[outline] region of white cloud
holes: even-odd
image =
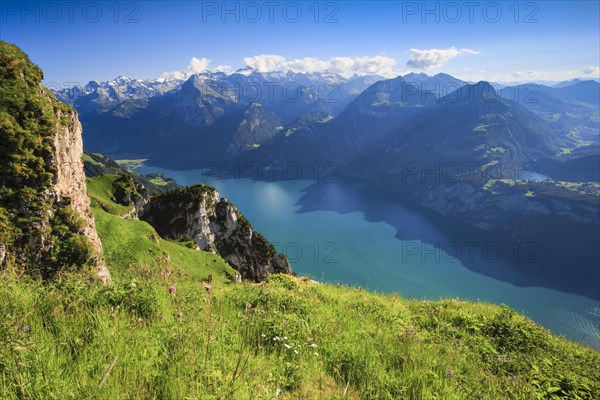
[[[251,67],[256,70],[260,72],[264,72],[276,70],[281,70],[281,66],[285,63],[285,57],[278,55],[259,55],[255,56],[249,57],[244,58],[244,64]]]
[[[233,72],[233,67],[228,65],[220,65],[211,69],[212,71],[228,73]]]
[[[448,62],[448,61],[461,55],[476,55],[481,54],[474,50],[466,48],[461,49],[457,49],[454,47],[447,49],[430,49],[426,50],[414,49],[415,48],[409,50],[409,59],[407,62],[407,66],[415,69],[422,69],[427,70],[439,67]]]
[[[354,75],[378,74],[388,78],[407,74],[410,70],[402,71],[395,68],[398,60],[385,56],[355,57],[335,57],[325,60],[309,57],[288,60],[283,55],[257,55],[243,59],[244,66],[249,66],[261,72],[280,71],[286,72],[290,70],[303,73],[316,72],[329,72],[348,77]],[[600,79],[600,68],[596,66],[584,66],[576,69],[547,71],[535,70],[519,70],[512,72],[493,72],[481,69],[473,71],[469,68],[464,69],[464,73],[452,74],[463,80],[475,82],[483,80],[487,81],[508,83],[521,82],[563,81],[575,78],[592,79]],[[461,49],[452,48],[443,50],[435,49],[424,50],[410,49],[410,55],[407,65],[412,69],[433,69],[460,55],[479,54],[477,51],[465,48]],[[163,73],[160,78],[188,79],[191,75],[209,70],[230,73],[237,69],[229,65],[219,65],[211,68],[211,59],[193,57],[184,70]]]
[[[344,71],[338,72],[343,75],[351,72],[359,75],[368,74],[377,74],[387,76],[397,75],[393,69],[396,63],[396,60],[392,58],[383,56],[376,56],[372,57],[364,57],[354,58],[351,66],[347,67],[345,73]]]
[[[199,58],[193,57],[188,65],[185,70],[181,71],[165,72],[159,77],[164,78],[185,79],[194,74],[200,73],[208,70],[211,60],[207,58]],[[220,68],[227,67],[225,66],[220,66]]]
[[[202,72],[208,69],[209,63],[210,65],[211,60],[206,58],[199,58],[193,57],[191,60],[187,70],[188,73],[193,74]]]
[[[330,72],[346,76],[354,75],[377,74],[385,76],[394,76],[395,74],[393,67],[396,63],[396,59],[384,56],[362,57],[335,57],[328,60],[322,60],[317,58],[307,57],[299,59],[288,60],[284,57],[279,55],[258,55],[256,56],[244,58],[245,65],[253,68],[260,72],[279,71],[287,72],[289,70],[302,73],[313,72]]]

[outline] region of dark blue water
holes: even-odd
[[[201,170],[175,171],[152,167],[142,167],[139,172],[144,173],[161,172],[183,185],[206,183],[215,186],[222,196],[232,201],[246,216],[256,229],[265,235],[279,250],[287,255],[297,273],[310,275],[316,280],[357,285],[376,291],[395,292],[416,297],[435,299],[449,297],[507,304],[557,333],[600,349],[600,303],[589,298],[540,287],[519,287],[466,267],[461,259],[469,259],[481,271],[499,269],[518,274],[494,258],[494,247],[486,248],[484,243],[469,247],[473,252],[472,257],[465,257],[465,247],[451,241],[426,215],[385,199],[359,186],[345,183],[336,183],[315,189],[312,181],[257,182],[249,180],[219,180],[203,175]],[[443,243],[438,248],[433,243]]]

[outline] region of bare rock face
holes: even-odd
[[[291,267],[288,260],[284,255],[278,254],[272,244],[258,232],[254,231],[250,224],[234,205],[225,199],[220,199],[219,193],[213,188],[205,185],[197,185],[189,188],[175,190],[155,197],[139,212],[140,218],[151,224],[161,236],[175,240],[192,239],[196,244],[198,250],[209,251],[218,254],[240,273],[242,278],[257,281],[264,281],[271,273],[291,273]]]
[[[69,198],[70,206],[77,212],[84,222],[83,233],[90,241],[95,251],[96,255],[92,261],[96,268],[98,275],[104,283],[109,283],[111,279],[110,274],[103,258],[102,244],[96,230],[94,217],[90,207],[90,201],[86,189],[86,179],[84,171],[82,158],[83,154],[82,126],[77,117],[77,113],[73,111],[67,115],[69,123],[65,125],[58,125],[54,140],[54,159],[57,171],[54,183],[54,191],[59,198]],[[60,121],[61,115],[58,115]]]
[[[4,244],[0,244],[0,267],[2,267],[2,265],[6,256],[6,248]]]

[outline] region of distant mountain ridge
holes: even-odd
[[[387,79],[377,76],[356,76],[348,78],[329,73],[260,72],[248,67],[231,73],[209,71],[192,75],[186,80],[163,79],[143,81],[121,77],[105,83],[91,82],[84,87],[60,91],[57,95],[70,100],[81,112],[87,150],[114,156],[146,158],[158,165],[181,168],[194,168],[206,162],[238,161],[243,162],[296,162],[299,158],[302,163],[331,162],[343,165],[393,131],[406,132],[423,112],[433,119],[442,118],[428,109],[439,110],[439,103],[454,101],[451,97],[462,93],[461,88],[474,85],[443,73],[432,76],[422,73]],[[537,143],[554,141],[553,153],[528,147],[527,153],[536,156],[528,161],[535,162],[536,158],[555,157],[579,147],[598,144],[598,96],[600,84],[592,80],[573,80],[554,87],[528,84],[504,87],[490,83],[494,90],[492,100],[505,104],[504,98],[529,112],[514,113],[526,125],[537,118],[544,120],[554,139],[545,138]],[[557,147],[556,131],[560,131],[562,145]],[[513,148],[522,153],[523,143]],[[567,168],[578,163],[566,163]]]
[[[286,100],[290,103],[301,102],[305,103],[307,99],[298,99],[299,95],[295,90],[308,90],[303,94],[313,101],[323,98],[326,103],[335,104],[339,102],[344,104],[344,97],[358,94],[369,85],[384,78],[378,75],[354,76],[347,78],[331,73],[268,72],[264,73],[247,67],[230,73],[207,71],[191,75],[184,79],[164,78],[141,80],[121,76],[105,82],[91,81],[87,84],[53,90],[58,99],[77,108],[81,112],[96,110],[107,110],[122,102],[130,100],[145,99],[161,95],[175,89],[179,89],[188,81],[201,82],[211,87],[221,94],[227,93],[240,102],[255,102],[268,103]]]

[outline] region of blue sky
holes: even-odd
[[[413,71],[431,74],[444,72],[469,80],[519,81],[528,80],[559,80],[577,77],[598,78],[600,59],[599,1],[563,2],[556,1],[520,2],[478,1],[479,5],[470,9],[465,1],[445,2],[399,1],[395,2],[325,1],[317,2],[275,1],[271,9],[266,1],[244,2],[225,2],[99,1],[78,1],[74,7],[68,2],[34,2],[2,1],[0,11],[0,38],[20,46],[46,73],[46,82],[86,82],[90,80],[106,80],[121,75],[138,78],[155,78],[166,72],[173,72],[168,76],[179,76],[209,68],[228,66],[234,69],[249,65],[262,69],[329,70],[346,74],[375,72],[390,76]]]

